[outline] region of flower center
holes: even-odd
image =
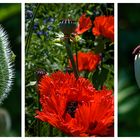
[[[67,103],[66,112],[70,114],[73,119],[75,116],[75,111],[78,105],[78,102],[76,101],[71,101]]]
[[[95,129],[98,123],[97,122],[97,121],[90,123],[89,126],[89,130],[91,130]]]

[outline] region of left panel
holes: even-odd
[[[18,136],[17,137],[21,136],[21,4],[7,3],[5,3],[0,4],[0,136],[5,137],[10,137],[8,136],[14,137]]]

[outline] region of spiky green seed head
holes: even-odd
[[[0,25],[0,105],[3,101],[8,95],[11,89],[11,87],[13,84],[14,75],[12,55],[12,51],[11,51],[8,39],[8,37],[6,33],[2,27]]]

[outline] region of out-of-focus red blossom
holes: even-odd
[[[114,40],[114,16],[99,16],[95,18],[94,23],[94,29],[93,27],[92,31],[95,36],[98,36],[103,35],[103,36],[108,38],[112,40],[113,42]]]
[[[39,85],[40,97],[40,102],[42,106],[42,111],[38,111],[36,112],[37,114],[36,118],[37,118],[45,122],[47,122],[56,127],[65,133],[71,136],[110,136],[110,132],[114,131],[113,130],[114,114],[114,102],[112,92],[113,91],[105,89],[101,90],[96,90],[90,82],[89,80],[81,77],[80,76],[77,80],[74,76],[74,74],[69,74],[67,73],[65,74],[61,72],[56,72],[56,73],[49,75],[51,76],[46,75],[42,78]]]
[[[86,31],[90,29],[92,25],[92,21],[91,21],[90,17],[86,17],[86,15],[84,14],[80,17],[79,21],[78,26],[76,29],[76,33],[78,34],[82,34]]]
[[[90,71],[94,71],[92,70],[96,69],[96,67],[99,63],[101,59],[100,55],[98,54],[96,54],[92,52],[86,52],[88,53],[82,52],[78,52],[78,70],[81,71],[85,70]],[[76,63],[76,55],[74,55],[74,60]],[[70,67],[72,67],[71,63],[69,62]]]

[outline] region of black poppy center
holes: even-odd
[[[73,119],[75,116],[75,112],[78,105],[78,102],[76,101],[71,101],[67,103],[66,112],[70,114]]]
[[[94,130],[96,127],[98,123],[97,122],[97,121],[90,123],[89,128],[89,130]]]

